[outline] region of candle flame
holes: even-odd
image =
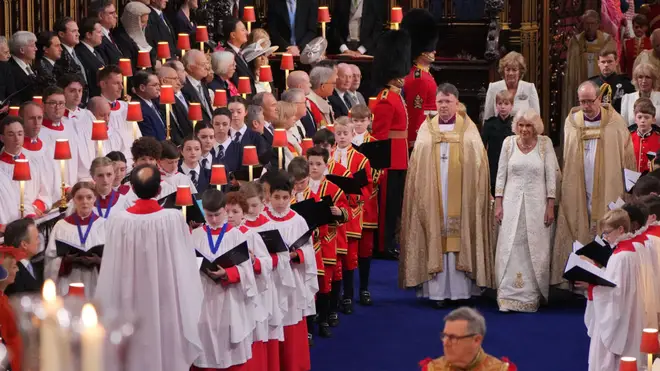
[[[42,293],[43,299],[48,302],[52,302],[55,301],[57,296],[56,291],[56,286],[53,280],[49,279],[44,282]]]
[[[82,311],[81,317],[83,325],[87,328],[94,327],[98,324],[97,314],[93,305],[88,303],[83,306]]]

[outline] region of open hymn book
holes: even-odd
[[[607,266],[608,261],[611,256],[613,251],[609,244],[603,240],[600,236],[596,236],[594,240],[586,245],[582,245],[578,240],[573,243],[573,251],[576,255],[583,256],[587,257],[599,265],[603,267]]]
[[[584,260],[578,255],[575,253],[571,253],[567,262],[563,276],[566,279],[570,281],[582,281],[590,284],[603,286],[616,287],[616,284],[608,280],[605,275],[605,269],[596,266]]]

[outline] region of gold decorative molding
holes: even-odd
[[[12,20],[11,13],[11,8],[10,1],[12,0],[4,0],[4,10],[5,18],[4,16],[5,28],[5,34],[8,38],[11,34],[11,18]]]
[[[49,28],[47,29],[51,30],[53,29],[55,18],[55,11],[54,0],[46,0],[48,1],[49,11]]]
[[[504,6],[502,11],[500,15],[500,26],[501,30],[510,30],[509,8],[509,0],[504,0]]]

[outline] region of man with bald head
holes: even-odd
[[[642,50],[635,60],[633,70],[638,64],[643,63],[648,63],[654,66],[658,72],[660,70],[660,29],[655,29],[652,33],[650,37],[652,46],[651,50]]]
[[[551,285],[564,283],[563,272],[573,241],[579,241],[584,244],[591,242],[597,232],[598,222],[608,210],[608,204],[616,200],[625,190],[622,169],[636,170],[633,146],[626,122],[609,104],[602,104],[597,84],[588,80],[579,85],[577,92],[579,107],[573,108],[566,118],[564,128],[563,158],[564,162],[556,234],[551,266]]]
[[[160,370],[187,370],[202,350],[196,321],[200,317],[203,294],[194,249],[181,249],[181,246],[192,246],[191,236],[185,218],[179,210],[162,208],[154,198],[158,195],[161,187],[161,173],[155,165],[143,164],[133,169],[130,176],[132,189],[139,199],[129,208],[116,214],[106,222],[107,231],[116,237],[106,243],[104,262],[99,273],[96,298],[106,309],[122,313],[131,313],[141,320],[132,338],[143,346],[127,351],[126,370],[135,371],[154,368]]]
[[[349,89],[349,95],[353,104],[354,105],[361,104],[366,105],[367,103],[362,94],[358,90],[361,84],[362,74],[360,69],[356,64],[351,64],[350,67],[351,68],[353,77],[351,85]]]
[[[182,144],[183,138],[193,133],[193,128],[192,124],[188,118],[188,103],[181,91],[182,85],[178,72],[168,64],[168,65],[161,67],[158,72],[158,76],[161,86],[166,85],[172,85],[176,102],[172,107],[170,114],[171,120],[171,140],[178,145]],[[161,114],[164,118],[166,113],[163,109],[161,104]],[[185,71],[184,73],[184,83],[185,81]]]
[[[204,80],[207,75],[210,68],[209,63],[204,53],[198,50],[189,50],[183,58],[183,63],[187,76],[186,81],[182,88],[182,93],[188,102],[196,102],[201,103],[204,120],[210,122],[212,117],[212,101],[209,94],[209,90]]]
[[[567,54],[567,62],[565,68],[565,74],[563,79],[562,108],[562,116],[565,117],[568,113],[577,103],[576,91],[579,84],[590,77],[598,75],[599,71],[598,62],[598,56],[601,50],[606,48],[612,50],[617,50],[616,42],[612,36],[599,30],[601,22],[599,14],[593,10],[587,10],[581,18],[583,31],[570,39]]]

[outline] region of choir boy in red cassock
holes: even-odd
[[[381,89],[377,97],[377,102],[373,108],[374,118],[372,128],[372,135],[378,140],[384,140],[390,138],[392,140],[391,165],[382,175],[380,198],[381,214],[380,213],[379,248],[386,257],[398,257],[396,232],[399,228],[403,204],[403,197],[406,174],[408,166],[408,120],[405,101],[402,95],[403,79],[410,72],[411,66],[410,55],[411,49],[410,38],[406,32],[400,31],[388,31],[379,38],[374,60],[372,77],[374,84]]]
[[[195,361],[191,371],[205,371],[228,370],[236,371],[253,370],[252,347],[252,335],[255,328],[255,302],[258,292],[250,256],[245,260],[225,269],[218,264],[214,270],[201,268],[199,273],[204,293],[201,315],[199,319],[199,334],[202,346],[202,353]],[[217,190],[212,189],[202,195],[202,203],[207,224],[192,231],[193,246],[203,258],[211,262],[235,248],[246,241],[246,237],[240,230],[229,223],[227,217],[225,194]]]
[[[138,165],[131,173],[131,184],[133,190],[139,198],[134,205],[108,219],[105,224],[107,235],[114,237],[106,241],[103,258],[96,289],[95,298],[105,309],[134,314],[140,321],[131,340],[141,346],[128,348],[125,370],[132,371],[154,370],[173,371],[187,370],[201,353],[202,349],[199,332],[201,310],[204,294],[194,250],[186,247],[193,246],[189,228],[181,212],[173,209],[163,209],[155,199],[161,184],[159,169],[154,165]]]
[[[651,39],[647,36],[648,26],[648,20],[646,16],[642,14],[636,14],[632,20],[634,34],[633,38],[626,39],[623,44],[622,57],[620,62],[621,72],[631,78],[633,74],[633,68],[635,60],[642,50],[647,50],[652,49]]]
[[[317,269],[312,240],[306,221],[294,211],[290,209],[290,202],[292,195],[293,185],[286,172],[278,172],[270,181],[271,203],[266,208],[266,213],[282,236],[285,243],[289,246],[291,262],[296,287],[294,291],[288,298],[288,310],[284,319],[284,341],[280,345],[280,362],[282,371],[306,371],[311,369],[307,331],[306,317],[316,313],[314,296],[318,292]]]
[[[349,221],[350,209],[347,198],[342,190],[335,184],[327,180],[325,176],[328,172],[329,153],[327,149],[317,145],[307,151],[307,158],[309,167],[308,188],[320,199],[327,197],[331,198],[333,205],[331,209],[332,214],[337,217],[336,223],[343,225],[329,225],[327,229],[327,235],[320,238],[325,274],[321,283],[323,293],[330,289],[330,311],[328,317],[328,324],[332,327],[336,327],[340,322],[337,314],[342,283],[342,256],[341,246],[346,247],[345,254],[347,250],[347,243],[344,224]],[[344,234],[341,233],[343,227]]]
[[[271,279],[273,283],[266,292],[264,298],[264,303],[269,312],[268,327],[267,362],[268,370],[278,371],[280,367],[279,347],[281,341],[284,341],[283,321],[288,309],[288,297],[296,287],[290,263],[290,257],[288,252],[281,252],[276,254],[270,254],[272,265]],[[240,192],[244,194],[248,206],[248,210],[244,218],[244,226],[255,232],[266,231],[276,229],[274,223],[264,214],[263,192],[260,182],[250,182],[241,186]]]
[[[635,250],[635,243],[630,232],[630,220],[626,212],[620,208],[610,211],[604,215],[600,226],[606,239],[614,249],[613,253],[604,269],[604,277],[614,283],[617,287],[597,286],[591,285],[584,282],[576,282],[576,285],[587,288],[589,304],[585,316],[585,323],[591,339],[589,353],[589,371],[617,370],[621,356],[639,355],[644,312],[640,291],[641,287],[638,273],[640,269],[641,261]]]
[[[329,236],[328,229],[328,225],[317,227],[313,239],[319,284],[319,291],[316,296],[316,307],[318,315],[316,319],[319,329],[319,335],[326,338],[331,337],[331,332],[329,328],[328,321],[330,306],[331,278],[325,278],[327,264],[328,268],[328,273],[331,277],[337,259],[327,259],[327,263],[323,258],[323,251],[324,239],[329,239],[334,242],[335,236]],[[291,205],[307,200],[321,201],[319,195],[312,192],[309,186],[309,167],[306,159],[302,157],[297,157],[292,159],[288,166],[287,171],[294,181],[293,196],[291,200]],[[313,340],[315,316],[307,317],[308,335],[310,342],[310,346],[313,345]],[[336,251],[336,247],[332,247],[331,251]]]
[[[647,156],[649,152],[655,154],[660,148],[660,137],[659,128],[654,125],[656,108],[651,100],[647,98],[640,98],[634,103],[635,123],[629,127],[631,134],[638,172],[650,171],[649,160]]]
[[[368,289],[370,272],[371,260],[373,253],[374,242],[375,235],[374,231],[378,228],[378,194],[381,171],[373,168],[371,170],[372,182],[371,195],[364,200],[363,210],[362,237],[359,242],[358,261],[358,265],[360,280],[360,304],[368,306],[372,304],[370,293]],[[377,140],[366,130],[371,123],[372,113],[366,105],[356,105],[351,110],[351,118],[354,128],[354,136],[351,142],[357,146],[367,143],[372,142]]]
[[[105,244],[105,219],[94,213],[94,206],[97,200],[94,183],[88,182],[79,182],[72,187],[71,193],[73,201],[72,206],[73,210],[72,214],[56,223],[50,235],[45,254],[45,277],[53,280],[57,286],[59,295],[64,296],[68,294],[70,283],[84,283],[85,296],[89,298],[93,297],[97,282],[101,258],[98,254],[87,252],[92,248]],[[75,247],[74,249],[69,248],[69,252],[64,255],[58,254],[57,244],[63,243]]]
[[[227,216],[231,226],[241,231],[246,237],[252,261],[252,265],[258,292],[254,301],[255,305],[254,311],[255,327],[252,340],[252,358],[251,362],[254,370],[268,370],[267,344],[269,339],[269,327],[268,323],[269,309],[266,305],[266,297],[271,293],[267,292],[273,285],[271,274],[273,261],[261,236],[257,233],[244,225],[244,217],[249,209],[245,192],[230,192],[225,195]],[[213,189],[209,189],[205,192],[220,192]]]
[[[351,176],[363,170],[365,171],[368,184],[361,189],[362,195],[352,195],[348,196],[350,210],[349,220],[346,224],[348,247],[347,254],[342,256],[343,279],[343,306],[345,313],[351,314],[354,295],[354,272],[358,267],[358,258],[359,242],[362,237],[363,208],[365,200],[371,196],[373,179],[369,160],[352,146],[353,132],[353,124],[347,116],[335,120],[335,130],[336,146],[331,155],[335,162],[347,168]],[[361,299],[363,295],[361,291],[360,295]]]

